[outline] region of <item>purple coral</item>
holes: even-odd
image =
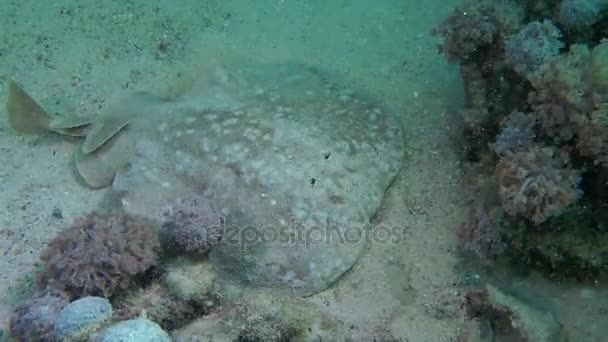
[[[576,146],[579,152],[582,156],[592,158],[595,164],[598,164],[608,168],[608,126],[595,122],[591,122],[591,123],[581,128],[577,133],[578,138]]]
[[[496,139],[495,143],[489,145],[495,153],[500,156],[504,155],[508,152],[516,152],[526,149],[531,146],[536,136],[534,130],[534,128],[537,122],[537,118],[531,114],[525,114],[517,111],[511,113],[501,124],[502,128]]]
[[[193,196],[176,204],[171,212],[166,213],[166,219],[163,228],[165,232],[180,251],[190,254],[197,255],[204,255],[209,251],[221,240],[224,230],[223,221],[223,217],[219,215],[213,207],[209,200],[202,196]]]
[[[436,35],[443,36],[444,40],[441,50],[447,57],[450,62],[459,62],[467,59],[482,46],[491,44],[494,41],[498,28],[494,18],[486,15],[482,11],[474,10],[470,11],[459,9],[454,14],[449,17],[438,27],[432,32]]]
[[[69,297],[61,291],[49,290],[28,300],[17,307],[10,321],[10,332],[12,337],[18,341],[49,341],[53,340],[53,324],[62,309],[69,304]]]
[[[529,23],[519,32],[508,37],[505,43],[505,54],[506,60],[518,74],[525,77],[539,69],[545,62],[558,55],[560,51],[564,46],[563,42],[561,41],[562,35],[558,28],[553,25],[549,20],[544,20],[543,22],[535,21]]]
[[[489,54],[496,58],[491,50],[500,49],[503,37],[514,31],[520,24],[522,15],[520,5],[510,1],[484,1],[472,0],[455,9],[453,13],[437,27],[433,31],[434,35],[443,37],[444,41],[440,49],[452,63],[459,63],[474,59],[480,50],[486,47],[490,48]]]
[[[567,142],[573,139],[579,129],[587,124],[589,114],[595,105],[594,94],[585,78],[585,67],[589,64],[590,52],[586,47],[581,45],[572,45],[568,54],[560,56],[543,65],[537,72],[530,76],[530,80],[534,89],[528,96],[528,102],[539,118],[539,122],[544,132],[548,137]]]
[[[499,193],[503,207],[507,213],[513,216],[523,216],[536,224],[540,224],[550,217],[558,214],[565,208],[576,202],[583,193],[578,187],[581,177],[581,171],[568,167],[566,155],[556,155],[554,149],[549,147],[542,148],[532,147],[527,150],[513,153],[509,152],[501,158],[497,166],[496,172],[499,188]]]
[[[46,262],[47,267],[40,279],[41,284],[54,286],[64,290],[76,298],[91,295],[109,297],[118,289],[126,289],[133,277],[144,272],[156,264],[157,253],[160,246],[158,235],[158,228],[155,223],[142,217],[130,215],[120,211],[109,211],[101,213],[94,212],[76,220],[72,225],[51,241],[41,257]]]
[[[499,255],[505,251],[505,244],[500,234],[500,226],[492,218],[487,210],[481,205],[476,206],[471,207],[463,224],[458,227],[457,234],[461,245],[464,250],[472,253],[482,260],[485,260]]]

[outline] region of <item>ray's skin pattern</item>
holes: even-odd
[[[226,281],[287,290],[300,295],[310,295],[327,288],[356,262],[369,238],[369,221],[378,209],[385,191],[403,164],[404,140],[399,122],[378,103],[331,83],[318,70],[297,64],[257,65],[238,63],[235,67],[215,66],[208,69],[182,93],[169,99],[142,92],[127,94],[94,119],[73,118],[60,120],[49,115],[15,84],[9,85],[9,121],[15,130],[24,134],[37,134],[47,131],[84,137],[74,154],[75,173],[92,188],[108,188],[116,204],[127,211],[159,220],[179,202],[195,196],[205,196],[225,218],[224,240],[209,254],[209,259]]]

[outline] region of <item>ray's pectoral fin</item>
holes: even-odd
[[[97,123],[95,123],[87,134],[85,139],[81,147],[82,152],[86,154],[92,153],[103,145],[129,124],[130,117],[122,116],[110,116],[112,117],[107,117],[103,120]]]
[[[50,122],[49,126],[52,130],[64,135],[72,136],[77,137],[84,137],[88,135],[91,129],[91,125],[93,122],[93,118],[78,117],[56,117]]]
[[[74,153],[73,158],[74,168],[78,177],[82,182],[91,187],[97,189],[111,186],[118,172],[128,164],[130,154],[126,139],[119,139],[120,135],[115,135],[107,140],[94,151],[90,153],[86,153],[83,148],[86,141],[79,146]]]
[[[11,128],[20,134],[29,135],[34,135],[46,133],[52,130],[49,125],[52,119],[51,115],[48,113],[13,80],[8,80],[6,108],[8,116],[8,122]]]
[[[158,110],[158,106],[168,103],[168,100],[146,92],[135,92],[119,100],[111,107],[107,111],[108,115],[104,115],[103,118],[91,124],[90,128],[82,145],[82,152],[86,154],[91,153],[99,148],[118,133],[127,127],[133,119],[150,110]]]
[[[13,80],[8,81],[6,106],[10,127],[19,134],[32,135],[54,132],[65,135],[79,137],[84,137],[84,141],[80,144],[74,153],[73,158],[74,168],[79,179],[87,185],[93,188],[102,188],[111,186],[116,175],[127,164],[130,150],[126,139],[119,139],[119,134],[129,123],[129,117],[114,115],[95,119],[79,117],[61,117],[51,115],[46,111]]]

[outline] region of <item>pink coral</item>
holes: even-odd
[[[562,35],[558,28],[554,26],[552,22],[546,19],[541,22],[537,21],[530,22],[519,32],[508,37],[505,42],[505,55],[507,61],[517,73],[524,77],[534,72],[547,61],[557,56],[564,45],[561,40]]]
[[[608,165],[608,87],[606,82],[608,71],[607,63],[608,57],[608,43],[600,43],[591,52],[585,45],[572,45],[569,53],[558,57],[551,62],[544,65],[529,78],[535,90],[529,94],[528,101],[538,118],[545,136],[556,140],[560,143],[574,143],[580,156],[592,159],[595,164]]]
[[[540,224],[550,217],[560,213],[565,208],[576,202],[583,193],[578,187],[581,177],[580,171],[569,167],[567,159],[564,155],[556,155],[553,148],[545,148],[533,147],[527,150],[514,153],[510,152],[501,158],[496,169],[496,173],[499,186],[499,193],[503,207],[507,213],[513,216],[521,215],[536,224]]]
[[[499,156],[503,155],[509,151],[513,152],[523,150],[531,146],[534,142],[536,136],[534,128],[535,128],[537,122],[537,118],[535,115],[514,111],[501,121],[501,131],[497,136],[495,142],[489,145],[492,150]]]
[[[202,196],[193,196],[193,197],[182,200],[174,206],[172,212],[166,214],[166,218],[163,227],[164,231],[171,241],[175,244],[179,251],[194,255],[201,255],[205,254],[213,248],[221,239],[224,232],[223,217],[218,214],[209,201],[209,200]]]
[[[589,118],[584,125],[578,128],[576,144],[579,152],[582,156],[593,159],[595,164],[599,164],[604,166],[608,166],[608,41],[604,41],[598,45],[593,49],[586,73],[588,79],[587,82],[591,89],[587,94],[592,94],[595,101],[593,110],[588,114]]]
[[[580,154],[585,157],[592,158],[595,164],[601,165],[605,167],[608,166],[608,125],[598,122],[592,122],[580,128],[578,132],[579,139],[577,141],[577,148]]]
[[[454,10],[453,14],[441,23],[438,27],[433,30],[434,35],[445,37],[441,50],[447,57],[449,61],[454,63],[466,61],[474,56],[482,47],[490,47],[495,50],[498,43],[502,44],[502,38],[514,31],[521,21],[521,15],[519,7],[509,1],[469,1],[462,6]]]
[[[538,116],[542,128],[547,136],[566,142],[571,140],[575,137],[578,130],[586,125],[588,121],[588,116],[594,106],[594,99],[593,94],[589,89],[589,84],[585,78],[585,67],[589,61],[590,54],[587,47],[576,45],[571,47],[570,53],[558,57],[552,61],[544,65],[536,72],[529,77],[534,89],[529,95],[528,101],[532,108]]]
[[[155,223],[144,218],[127,214],[121,211],[100,212],[94,212],[76,220],[72,225],[51,241],[41,257],[46,263],[47,268],[40,278],[41,285],[49,284],[65,291],[77,298],[89,295],[110,297],[118,289],[126,289],[133,277],[144,272],[156,264],[157,253],[160,246],[158,235],[158,227]]]
[[[53,324],[60,311],[69,303],[69,297],[63,292],[50,289],[38,294],[19,305],[15,310],[14,314],[11,318],[10,325],[11,336],[17,341],[53,341],[52,332]]]
[[[458,9],[453,15],[449,17],[438,27],[432,32],[445,38],[441,50],[446,56],[450,62],[459,62],[467,59],[482,46],[491,44],[495,39],[498,28],[497,29],[496,20],[479,9],[466,11],[468,10]]]
[[[500,234],[500,226],[490,215],[487,209],[480,205],[471,207],[463,224],[458,227],[457,231],[457,235],[463,249],[474,254],[481,259],[485,260],[501,254],[505,250],[505,245]]]

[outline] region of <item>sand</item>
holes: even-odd
[[[469,326],[462,313],[462,275],[457,272],[459,260],[453,230],[461,221],[468,204],[463,185],[460,150],[460,117],[456,114],[463,101],[461,82],[457,67],[448,64],[437,52],[438,41],[430,36],[430,31],[459,1],[424,1],[383,0],[375,7],[369,1],[273,0],[242,1],[182,0],[177,7],[173,1],[114,0],[78,2],[66,0],[44,1],[22,0],[0,4],[0,82],[13,77],[49,110],[62,113],[95,114],[110,99],[126,88],[147,90],[162,89],[178,73],[226,56],[243,56],[265,62],[295,61],[315,65],[335,74],[337,78],[380,99],[403,120],[408,140],[406,165],[389,190],[374,223],[400,226],[404,233],[397,242],[371,244],[363,257],[336,286],[308,299],[330,314],[352,325],[353,336],[368,340],[374,337],[391,336],[410,341],[450,341],[466,337]],[[50,137],[21,138],[13,136],[2,120],[0,129],[0,326],[6,326],[12,307],[29,293],[32,272],[40,252],[51,238],[74,219],[95,207],[104,192],[89,190],[76,182],[70,170],[70,157],[75,141]],[[0,101],[4,102],[4,89],[0,89]],[[2,107],[0,117],[6,117]]]

